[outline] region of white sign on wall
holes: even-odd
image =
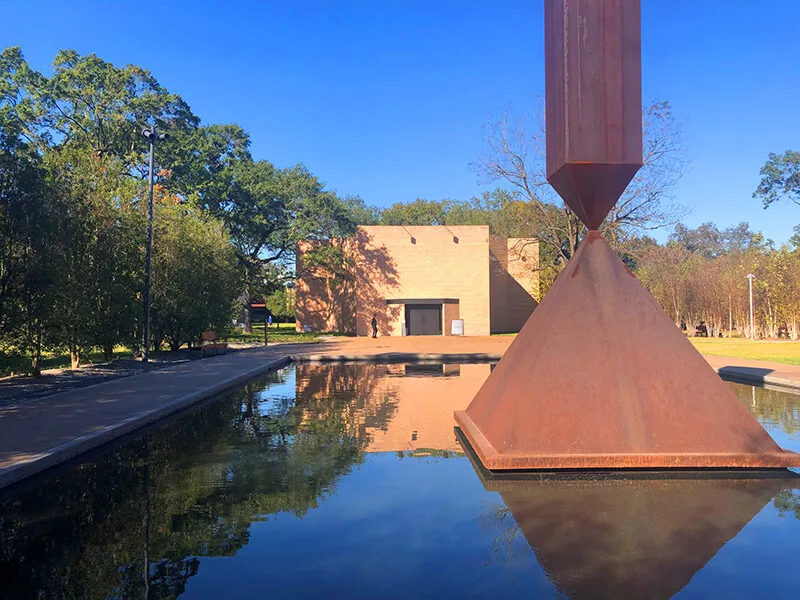
[[[451,327],[451,335],[456,336],[464,336],[464,319],[453,319]]]

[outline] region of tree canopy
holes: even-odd
[[[789,150],[782,154],[770,153],[769,158],[760,171],[762,178],[753,196],[762,200],[764,208],[767,208],[776,201],[787,198],[796,204],[800,204],[800,153]]]
[[[248,310],[253,291],[274,292],[292,276],[296,243],[352,234],[354,228],[353,211],[358,208],[358,199],[342,199],[301,164],[282,168],[251,156],[249,135],[237,124],[204,124],[180,96],[164,88],[148,70],[136,65],[117,66],[93,54],[82,55],[73,50],[61,50],[54,59],[50,76],[32,69],[17,46],[0,52],[0,291],[0,353],[23,353],[31,357],[31,371],[38,372],[44,350],[68,350],[76,367],[91,348],[101,348],[109,359],[118,343],[137,349],[143,327],[142,302],[148,163],[148,146],[141,129],[154,126],[170,136],[156,145],[155,216],[152,319],[157,346],[165,339],[174,349],[211,328],[224,328],[243,306]]]

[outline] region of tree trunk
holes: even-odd
[[[732,311],[732,300],[730,296],[729,297],[729,330],[728,337],[731,338],[732,336],[732,328],[733,324]]]
[[[80,365],[80,351],[74,343],[70,343],[69,348],[71,367],[73,369],[77,369]]]
[[[103,345],[103,353],[105,362],[111,362],[114,358],[114,353],[113,351],[114,347],[114,343],[107,343]]]
[[[35,333],[36,339],[32,355],[31,366],[31,374],[35,377],[41,377],[41,326],[37,323],[36,334]]]
[[[251,292],[251,278],[249,272],[246,276],[243,305],[244,313],[244,333],[252,333],[252,314],[251,305],[252,301]]]

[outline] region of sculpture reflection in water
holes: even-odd
[[[568,598],[670,598],[684,587],[728,541],[733,538],[774,498],[777,507],[793,494],[785,479],[751,479],[573,480],[483,481],[486,490],[499,492],[503,505],[492,505],[484,516],[488,526],[500,528],[494,550],[496,559],[507,560],[529,549],[521,544],[525,540],[554,585]]]

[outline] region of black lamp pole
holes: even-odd
[[[162,141],[168,139],[168,134],[156,132],[155,125],[149,129],[143,129],[142,134],[149,142],[149,189],[148,212],[146,244],[145,275],[144,306],[143,349],[142,362],[146,364],[149,359],[150,335],[150,299],[151,277],[151,263],[153,226],[153,199],[154,177],[154,156],[156,139]]]

